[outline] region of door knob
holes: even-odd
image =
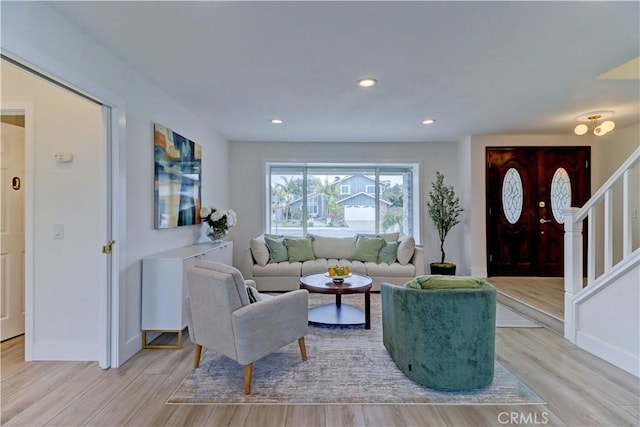
[[[542,218],[541,217],[539,221],[540,223],[541,224],[552,222],[551,221],[551,220],[546,219]]]

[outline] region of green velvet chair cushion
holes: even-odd
[[[415,278],[405,284],[405,287],[409,288],[430,290],[445,289],[474,289],[490,287],[491,285],[482,279],[480,278],[465,276],[424,275],[423,275]]]

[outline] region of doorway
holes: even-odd
[[[488,276],[531,276],[558,277],[564,275],[564,217],[562,210],[567,207],[582,206],[590,196],[590,147],[520,147],[516,148],[486,147],[487,259]]]
[[[16,114],[2,114],[0,122],[0,154],[1,164],[0,169],[2,186],[1,197],[2,212],[0,216],[0,273],[0,340],[3,341],[25,333],[25,288],[24,284],[25,226],[24,217],[25,213],[24,200],[25,140],[24,115]]]
[[[119,115],[112,115],[112,108],[2,55],[3,109],[22,110],[25,117],[25,180],[26,184],[25,205],[24,272],[25,360],[78,360],[97,361],[102,369],[118,365],[118,358],[112,363],[113,342],[119,338],[111,326],[113,309],[117,314],[117,305],[111,305],[118,286],[118,265],[111,254],[103,254],[99,248],[112,238],[114,206],[111,201],[115,193],[111,178],[119,165],[112,160],[112,132],[119,129]]]

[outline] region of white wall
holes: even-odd
[[[133,70],[116,56],[88,37],[46,4],[41,2],[2,2],[2,49],[27,59],[44,69],[60,68],[72,70],[72,74],[120,97],[126,106],[126,140],[123,145],[126,150],[126,224],[127,252],[124,278],[120,284],[123,305],[120,309],[121,334],[120,341],[122,362],[140,349],[141,258],[151,254],[190,244],[200,238],[201,230],[198,226],[164,230],[153,230],[153,123],[158,122],[203,145],[203,203],[228,206],[228,144],[218,133],[185,106],[180,105],[159,88]],[[73,302],[57,300],[54,310],[67,311]],[[61,253],[43,254],[37,252],[36,256],[64,257]],[[86,322],[81,316],[73,320],[78,323]],[[36,284],[39,293],[45,284]],[[73,276],[69,275],[64,281],[73,281]],[[46,215],[51,212],[45,208],[41,215]],[[55,286],[65,286],[61,281]],[[48,274],[44,271],[37,274]]]
[[[591,192],[597,191],[600,187],[640,145],[640,124],[624,128],[617,128],[612,132],[600,138],[595,138],[595,143],[592,150],[592,158],[597,158],[598,174],[594,181],[595,185]],[[635,218],[632,218],[632,251],[640,247],[640,165],[635,165],[630,174],[630,182],[632,186],[630,201],[630,216],[635,209]],[[622,259],[623,250],[622,245],[622,181],[613,188],[613,234],[614,238],[613,255],[614,264]],[[599,218],[602,223],[597,223],[597,233],[598,239],[602,239],[603,229],[603,209],[599,209]],[[599,257],[597,267],[597,273],[603,272],[603,262]]]
[[[86,281],[102,271],[99,250],[106,235],[104,228],[96,227],[97,208],[103,204],[104,196],[98,190],[104,181],[105,165],[100,162],[104,156],[97,155],[104,148],[102,112],[100,106],[21,70],[14,65],[4,62],[0,63],[3,105],[28,102],[33,108],[33,152],[32,178],[25,176],[25,184],[29,194],[33,194],[33,237],[36,253],[33,260],[34,270],[33,281],[39,286],[33,302],[34,311],[33,326],[33,359],[98,360],[100,355],[99,300],[99,280]],[[72,153],[74,157],[72,163],[57,163],[53,157],[56,152]],[[53,224],[64,225],[63,239],[53,239]],[[72,276],[83,280],[69,280]]]
[[[237,142],[230,142],[230,208],[236,210],[238,217],[238,226],[230,230],[230,236],[234,241],[234,263],[238,268],[242,267],[242,252],[249,244],[250,239],[263,232],[265,225],[265,193],[266,189],[265,170],[265,162],[371,162],[420,163],[420,198],[418,202],[420,209],[422,232],[420,238],[425,250],[425,263],[439,261],[439,240],[436,231],[426,213],[426,202],[431,183],[437,170],[445,174],[445,182],[458,189],[457,157],[458,149],[457,143],[329,143],[295,142],[291,143]],[[459,228],[455,227],[450,234],[446,244],[447,258],[457,263],[461,260],[457,244]]]
[[[592,194],[607,179],[632,151],[629,141],[639,141],[638,126],[627,129],[617,129],[613,132],[603,137],[587,136],[576,136],[568,130],[567,135],[497,135],[475,136],[471,137],[470,148],[470,181],[467,182],[472,190],[470,203],[471,209],[467,216],[471,219],[470,223],[471,249],[471,264],[468,268],[472,275],[487,277],[486,256],[486,222],[485,163],[486,156],[485,151],[486,147],[551,146],[591,146],[591,184]],[[614,135],[623,134],[619,137]]]

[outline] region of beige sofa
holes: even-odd
[[[261,235],[251,240],[250,246],[244,250],[242,267],[244,277],[255,281],[259,291],[287,291],[299,289],[299,278],[303,275],[311,273],[327,272],[329,265],[349,266],[351,272],[369,275],[373,281],[373,291],[380,291],[381,283],[403,284],[417,276],[424,274],[424,253],[422,247],[416,246],[413,237],[400,236],[396,233],[388,233],[374,236],[330,237],[315,235],[308,236],[313,254],[305,257],[299,262],[292,252],[293,245],[289,245],[289,260],[273,260],[276,250],[270,249],[264,237],[271,239],[268,243],[273,245],[273,239],[280,239],[287,243],[300,243],[300,237],[290,237],[267,235]],[[384,240],[386,263],[381,256],[362,261],[368,257],[362,255],[363,242],[370,245],[377,237]],[[397,248],[396,255],[390,255],[389,249]]]

